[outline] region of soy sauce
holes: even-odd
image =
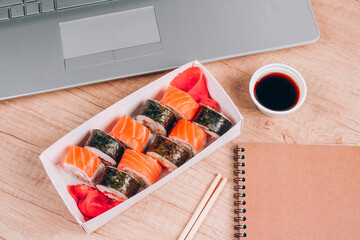
[[[282,73],[278,73],[274,72],[264,76],[255,84],[254,92],[255,96],[260,103],[265,107],[271,110],[279,111],[283,111],[288,110],[295,106],[299,99],[300,93],[299,88],[292,78]]]

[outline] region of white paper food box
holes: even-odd
[[[240,135],[243,122],[243,118],[235,105],[221,86],[207,69],[196,60],[180,67],[147,85],[114,104],[96,115],[67,134],[52,145],[41,154],[40,158],[49,177],[69,210],[86,233],[91,233],[130,207],[192,166],[228,142]],[[230,119],[233,123],[233,127],[216,141],[208,141],[207,145],[196,155],[174,171],[170,173],[161,173],[159,181],[138,193],[129,199],[100,215],[88,221],[85,221],[74,200],[69,194],[67,190],[67,185],[71,185],[84,183],[64,171],[61,162],[66,155],[69,146],[74,145],[83,146],[93,129],[100,129],[108,133],[119,119],[122,115],[126,114],[132,117],[136,116],[141,110],[146,100],[151,99],[160,100],[172,79],[178,74],[192,66],[198,66],[203,69],[207,79],[208,90],[212,98],[219,103],[222,113]]]

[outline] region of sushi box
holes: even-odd
[[[67,134],[41,153],[40,159],[50,179],[69,210],[81,227],[87,233],[91,233],[127,209],[195,164],[219,148],[235,138],[241,133],[243,122],[243,118],[239,111],[231,99],[209,71],[197,61],[193,61],[176,69],[124,98],[96,115]],[[232,121],[233,125],[226,133],[216,140],[210,140],[201,151],[177,169],[171,172],[162,172],[158,181],[154,184],[146,188],[115,207],[90,220],[85,221],[74,200],[67,191],[67,185],[71,185],[83,183],[65,171],[61,163],[66,155],[69,146],[74,145],[83,146],[93,129],[100,129],[106,132],[110,132],[112,128],[122,115],[126,114],[132,117],[137,115],[141,110],[146,100],[151,99],[160,100],[169,84],[173,78],[191,66],[197,66],[202,68],[207,78],[207,83],[209,92],[212,98],[219,103],[222,113]]]

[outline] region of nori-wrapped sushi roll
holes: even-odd
[[[96,185],[96,188],[109,198],[116,200],[124,201],[136,194],[140,187],[140,183],[134,178],[130,175],[113,167],[106,167],[107,172],[103,179],[101,183]]]
[[[191,151],[182,145],[175,142],[170,139],[163,136],[158,136],[146,154],[154,158],[162,165],[164,169],[168,171],[172,171],[179,167],[192,157],[193,155]]]
[[[193,123],[194,123],[201,127],[211,138],[218,138],[227,132],[232,126],[232,125],[231,121],[222,114],[217,112],[211,108],[207,106],[203,105],[204,106],[201,106],[198,112],[194,118]]]
[[[140,115],[136,116],[136,120],[150,129],[150,131],[157,135],[161,135],[166,136],[168,132],[169,132],[176,121],[176,116],[173,111],[154,100],[147,100],[143,109]]]
[[[86,148],[94,153],[101,158],[103,163],[107,165],[116,166],[119,162],[125,150],[124,146],[118,141],[114,138],[102,131],[97,129],[93,129],[95,130],[92,130],[91,134],[85,145],[85,149]]]

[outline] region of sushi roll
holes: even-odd
[[[158,136],[146,154],[154,158],[162,165],[164,169],[168,171],[172,171],[179,167],[183,164],[189,159],[193,156],[192,152],[187,148],[175,142],[170,139],[163,136]]]
[[[66,157],[61,161],[65,169],[70,172],[75,176],[82,180],[94,185],[101,181],[105,168],[105,166],[97,155],[91,152],[90,150],[73,145],[70,147]]]
[[[147,100],[143,109],[140,115],[136,116],[136,120],[150,129],[150,131],[151,131],[157,135],[161,135],[166,136],[176,121],[176,117],[174,113],[168,108],[162,105],[158,102],[154,100],[148,99],[150,100]]]
[[[171,132],[168,137],[174,141],[182,144],[190,149],[194,155],[198,152],[205,143],[206,137],[206,133],[198,126],[184,119],[180,119],[177,123]]]
[[[117,123],[112,130],[110,135],[120,141],[126,146],[135,150],[139,152],[144,152],[144,150],[151,142],[153,138],[151,133],[148,128],[139,123],[125,114]]]
[[[161,174],[162,169],[161,165],[156,160],[149,156],[135,151],[130,149],[126,149],[124,154],[117,168],[122,171],[124,171],[130,174],[134,177],[140,182],[142,186],[146,186],[147,187],[156,182],[159,178],[160,172]]]
[[[106,169],[106,174],[101,182],[95,186],[98,190],[108,197],[117,201],[124,201],[136,194],[140,186],[140,182],[130,175],[113,167],[108,166]]]
[[[118,141],[114,138],[102,131],[97,129],[93,129],[95,130],[92,130],[91,134],[85,145],[85,148],[91,151],[97,155],[98,156],[99,156],[103,163],[107,165],[116,166],[120,160],[125,150],[124,146]]]
[[[230,120],[220,113],[216,112],[216,111],[209,107],[204,105],[205,106],[201,106],[198,112],[194,118],[193,123],[194,123],[201,127],[211,138],[215,138],[216,139],[223,135],[224,134],[232,127],[232,123]]]
[[[181,118],[189,120],[192,120],[195,115],[198,111],[199,105],[189,94],[175,87],[170,85],[166,91],[160,103],[168,107],[176,112]]]

